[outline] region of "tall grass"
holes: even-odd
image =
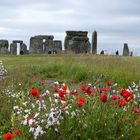
[[[5,67],[9,70],[10,74],[18,77],[22,76],[29,77],[27,78],[34,76],[45,78],[53,78],[58,79],[75,82],[90,80],[97,77],[103,74],[106,78],[106,80],[111,80],[115,82],[117,82],[125,86],[129,84],[133,81],[135,82],[139,82],[140,76],[139,72],[140,68],[140,58],[138,57],[123,57],[107,56],[103,56],[81,55],[30,55],[28,56],[6,56],[0,57],[0,60],[3,60]]]

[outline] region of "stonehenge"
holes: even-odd
[[[36,35],[38,36],[31,37],[30,40],[30,48],[29,52],[32,54],[50,54],[61,53],[62,51],[62,42],[59,40],[55,41],[57,40],[53,40],[54,38],[54,36],[52,35]]]
[[[20,46],[20,53],[19,51],[20,55],[27,54],[28,54],[28,52],[26,44],[22,42],[24,41],[20,40],[13,40],[13,41],[10,45],[10,54],[15,55],[17,54],[17,49],[18,45],[16,44],[20,44],[19,48]]]
[[[92,54],[97,54],[97,32],[95,30],[92,34]]]
[[[8,50],[9,44],[8,40],[0,40],[0,54],[8,54],[10,52]]]
[[[73,31],[68,30],[66,33],[64,41],[64,43],[63,45],[61,40],[55,40],[53,35],[36,35],[31,37],[30,40],[29,49],[27,46],[22,40],[14,40],[10,43],[9,44],[8,40],[2,39],[0,41],[0,54],[9,54],[14,55],[21,54],[19,55],[30,54],[59,54],[63,53],[84,54],[93,54],[93,55],[97,54],[97,31],[92,32],[91,43],[90,43],[88,35],[88,31]],[[128,44],[126,43],[124,43],[123,52],[123,56],[131,56],[133,55],[133,51],[129,52]],[[105,49],[101,50],[104,51],[104,50]],[[63,46],[65,47],[62,47]],[[17,52],[18,51],[20,52]]]
[[[54,40],[53,46],[54,48],[55,53],[61,53],[62,51],[62,42],[59,40]]]
[[[66,52],[71,53],[76,53],[74,54],[83,53],[90,53],[90,45],[89,38],[87,36],[88,32],[86,31],[66,31],[66,35],[64,45]]]
[[[10,45],[10,54],[15,55],[17,54],[17,43],[13,43],[13,41]]]
[[[129,56],[129,51],[128,44],[126,43],[124,43],[123,54],[123,56]]]

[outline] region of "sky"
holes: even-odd
[[[140,10],[139,6],[140,4],[140,0],[0,0],[0,39],[8,39],[10,43],[13,40],[18,40],[16,39],[23,40],[29,48],[30,37],[37,35],[54,35],[54,39],[61,40],[64,44],[64,39],[66,35],[65,31],[69,30],[82,31],[88,31],[88,36],[91,43],[91,39],[92,33],[95,29],[98,34],[98,54],[101,50],[105,50],[106,53],[113,54],[117,49],[121,55],[124,43],[128,43],[130,51],[133,51],[134,55],[140,55]]]

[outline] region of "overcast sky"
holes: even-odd
[[[129,49],[133,51],[135,55],[140,55],[140,0],[0,0],[0,39],[7,39],[11,41],[15,39],[22,39],[29,47],[29,41],[31,36],[37,35],[41,34],[54,35],[55,39],[60,39],[64,43],[65,31],[68,30],[74,30],[89,31],[88,35],[91,42],[91,34],[95,29],[98,33],[98,52],[103,49],[109,53],[113,53],[118,50],[122,53],[124,43],[128,43]]]

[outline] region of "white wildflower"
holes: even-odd
[[[35,118],[39,116],[39,113],[36,113],[34,117]]]

